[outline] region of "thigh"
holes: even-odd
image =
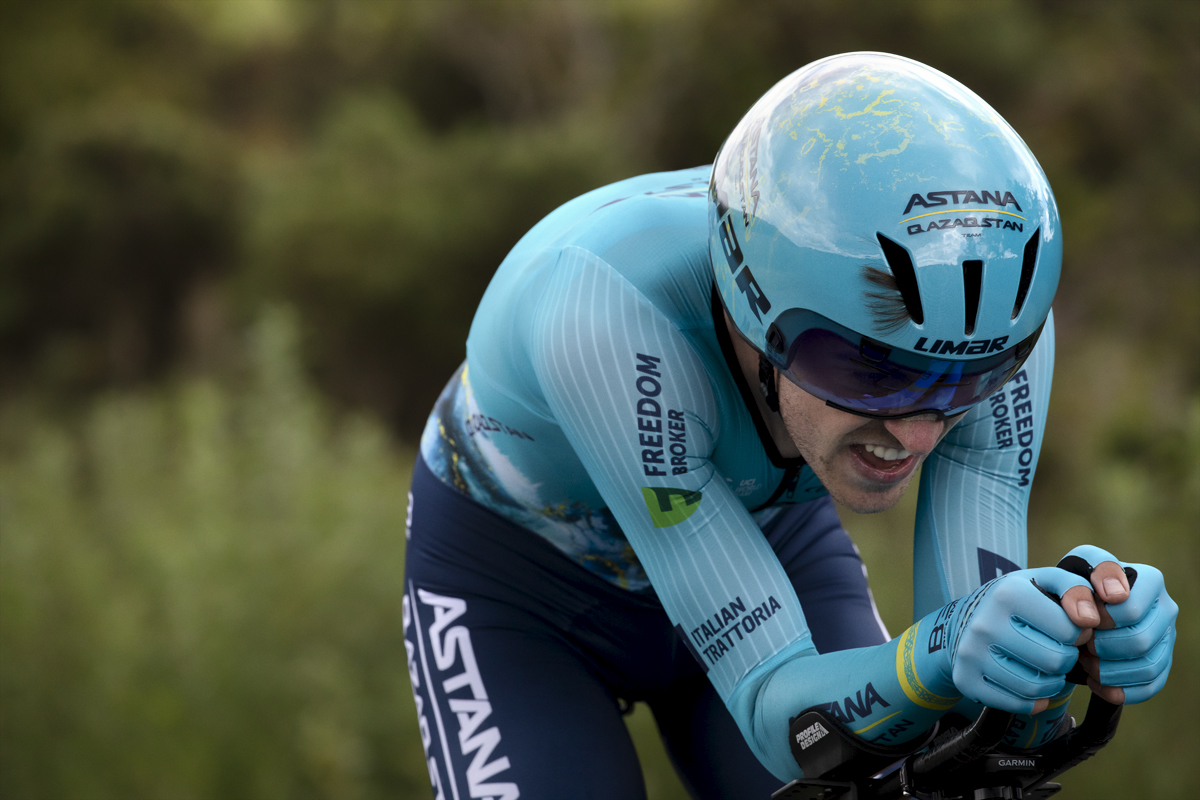
[[[780,560],[796,591],[817,650],[822,653],[881,644],[890,638],[880,617],[868,585],[865,567],[855,547],[841,524],[832,500],[826,497],[786,508],[764,528],[764,532]]]
[[[438,482],[420,462],[414,476],[406,556],[403,613],[405,643],[421,738],[435,799],[443,800],[539,798],[645,798],[639,762],[613,693],[568,624],[597,602],[554,573],[555,561],[544,554],[547,545]]]
[[[548,798],[644,798],[644,788],[637,757],[614,698],[565,642],[538,630],[535,622],[517,619],[508,610],[491,608],[489,599],[424,590],[412,580],[405,598],[404,619],[410,672],[421,733],[435,798],[491,797],[504,800]]]

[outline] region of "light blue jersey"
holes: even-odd
[[[855,730],[885,744],[897,714],[911,723],[889,739],[903,741],[944,712],[955,698],[923,701],[900,669],[896,644],[823,655],[818,671],[805,615],[787,576],[759,529],[774,507],[821,497],[826,491],[802,461],[782,459],[759,428],[718,337],[708,250],[707,167],[636,177],[589,193],[557,209],[522,238],[498,269],[479,307],[467,343],[467,359],[439,400],[422,437],[421,454],[438,477],[502,516],[540,535],[584,568],[632,592],[655,592],[764,764],[781,777],[795,777],[798,770],[786,747],[788,716],[831,697],[860,698]],[[1025,515],[1050,392],[1054,339],[1051,319],[1033,354],[1008,385],[966,415],[925,462],[919,492],[914,575],[915,619],[969,593],[985,581],[1026,564]]]

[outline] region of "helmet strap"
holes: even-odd
[[[780,408],[776,374],[775,370],[765,357],[760,354],[758,367],[759,387],[767,407],[773,412],[778,413]]]

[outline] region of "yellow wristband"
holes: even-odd
[[[926,709],[943,710],[951,708],[958,704],[960,698],[950,698],[937,695],[926,688],[918,678],[914,656],[914,650],[920,622],[902,633],[896,655],[896,665],[897,675],[901,688],[910,700]]]

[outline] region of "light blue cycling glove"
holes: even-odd
[[[998,709],[1023,714],[1031,713],[1036,699],[1052,697],[1064,691],[1066,676],[1080,656],[1075,643],[1083,630],[1072,622],[1059,602],[1062,595],[1073,586],[1091,587],[1086,579],[1056,567],[1014,571],[987,583],[970,594],[925,617],[902,635],[897,654],[897,672],[903,689],[913,701],[927,707],[950,706],[957,694]]]
[[[1085,545],[1072,549],[1058,566],[1089,579],[1093,569],[1104,561],[1113,561],[1124,569],[1130,584],[1130,595],[1124,602],[1105,606],[1117,627],[1106,630],[1096,630],[1094,636],[1094,650],[1100,661],[1100,682],[1106,686],[1120,687],[1125,691],[1125,704],[1143,703],[1163,688],[1172,663],[1178,606],[1167,593],[1161,571],[1149,565],[1124,563],[1099,547]]]

